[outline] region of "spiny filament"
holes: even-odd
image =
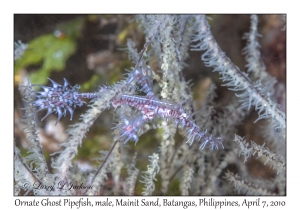
[[[123,144],[127,143],[130,139],[133,139],[135,141],[135,145],[138,141],[138,132],[140,128],[144,125],[145,121],[142,116],[132,117],[134,118],[129,118],[129,119],[123,116],[121,117],[121,121],[114,127],[111,129],[116,129],[118,133],[117,137]]]
[[[37,99],[34,103],[35,106],[39,107],[39,111],[46,109],[47,109],[47,114],[41,119],[43,120],[52,113],[54,112],[58,114],[58,118],[56,124],[57,124],[60,119],[63,115],[65,116],[67,111],[69,111],[70,115],[70,120],[72,120],[72,115],[73,117],[74,110],[77,106],[81,107],[85,102],[81,100],[82,96],[78,93],[78,91],[80,87],[78,85],[72,86],[71,87],[65,78],[64,81],[64,85],[61,85],[52,80],[48,78],[51,82],[53,87],[40,86],[44,90],[36,93],[38,94],[36,95]]]
[[[141,86],[140,91],[145,93],[148,94],[152,94],[152,88],[153,84],[152,71],[150,68],[135,68],[132,72],[128,74],[128,79],[127,83],[130,84],[135,80],[136,80],[136,83]]]

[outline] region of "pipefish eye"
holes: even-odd
[[[143,69],[142,68],[142,72],[145,77],[147,74],[147,72]]]

